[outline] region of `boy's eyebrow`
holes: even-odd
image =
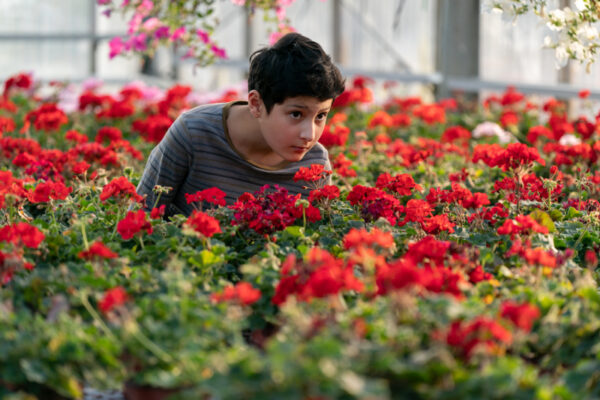
[[[298,104],[289,104],[288,107],[298,108],[307,109],[310,107],[304,105]],[[318,111],[325,111],[329,112],[331,109],[331,107],[325,107]]]

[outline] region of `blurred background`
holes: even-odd
[[[565,68],[557,69],[553,50],[542,48],[543,40],[550,30],[533,15],[522,16],[515,21],[504,21],[501,15],[482,11],[479,0],[297,0],[288,10],[288,16],[296,30],[320,43],[339,65],[346,76],[363,75],[376,79],[387,91],[391,85],[398,95],[417,95],[442,98],[461,93],[499,92],[512,84],[523,92],[563,98],[574,97],[580,89],[590,89],[592,98],[600,98],[600,63],[596,62],[587,74],[584,66],[571,62]],[[188,84],[198,91],[213,91],[243,85],[248,63],[248,56],[255,50],[268,44],[269,26],[264,22],[260,11],[251,16],[241,7],[232,4],[230,0],[216,0],[217,16],[221,22],[214,36],[219,45],[227,50],[229,58],[206,68],[196,68],[192,60],[184,61],[174,49],[162,49],[150,61],[137,57],[109,59],[108,42],[112,37],[126,33],[126,21],[116,13],[109,18],[102,14],[95,0],[0,0],[0,81],[18,72],[32,72],[35,79],[44,81],[65,80],[77,83],[93,77],[117,86],[137,79],[162,88],[178,83]],[[569,6],[569,0],[555,0],[554,5]]]

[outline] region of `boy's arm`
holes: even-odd
[[[137,190],[138,194],[146,197],[146,211],[164,204],[166,204],[168,209],[176,195],[179,188],[183,183],[187,176],[192,157],[192,145],[190,136],[185,126],[183,114],[173,123],[161,141],[152,151],[147,162],[141,179],[138,185]],[[153,190],[156,185],[173,188],[167,193],[161,193],[157,203],[158,196]]]

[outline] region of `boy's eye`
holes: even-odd
[[[295,119],[297,119],[301,117],[302,116],[301,112],[297,111],[292,111],[291,113],[290,111],[290,116]]]
[[[326,113],[321,113],[317,115],[317,120],[324,120],[326,119],[328,114]]]

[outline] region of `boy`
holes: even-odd
[[[156,206],[167,204],[165,216],[181,213],[188,216],[195,209],[186,203],[185,195],[216,186],[226,193],[226,202],[231,205],[244,192],[254,192],[266,184],[286,187],[291,194],[306,193],[302,182],[294,182],[293,177],[300,167],[308,167],[312,164],[321,164],[331,170],[327,151],[318,141],[325,127],[327,115],[335,98],[344,91],[344,81],[340,72],[319,44],[297,33],[291,33],[284,36],[272,47],[260,49],[251,55],[248,82],[248,101],[238,101],[225,104],[214,104],[199,106],[182,114],[172,125],[163,139],[151,153],[137,190],[140,195],[146,195],[146,209],[155,206],[157,196],[153,191],[155,185],[171,187],[171,192],[162,194]]]

